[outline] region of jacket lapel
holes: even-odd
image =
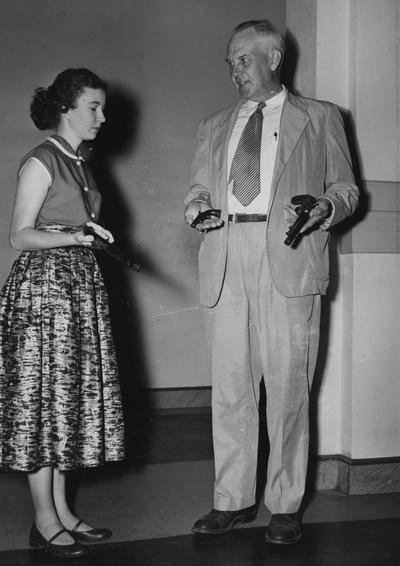
[[[219,166],[217,169],[219,178],[216,184],[217,187],[224,187],[221,196],[220,194],[222,208],[226,210],[227,204],[227,190],[228,182],[227,159],[229,141],[241,106],[244,100],[240,100],[237,104],[221,123],[217,125],[214,143],[214,157]]]
[[[309,115],[305,112],[295,96],[288,92],[287,97],[282,110],[279,132],[279,140],[273,176],[271,188],[271,195],[274,195],[280,178],[285,167],[288,162],[293,151],[303,131],[310,119]]]

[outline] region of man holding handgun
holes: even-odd
[[[191,188],[185,200],[185,221],[204,234],[199,256],[200,296],[205,312],[211,364],[213,429],[215,465],[214,508],[194,523],[194,533],[215,534],[229,532],[237,523],[252,521],[256,515],[256,484],[260,381],[264,379],[267,403],[266,414],[268,437],[261,440],[269,449],[265,502],[272,516],[266,532],[266,542],[281,544],[297,543],[302,537],[299,511],[304,492],[308,458],[308,422],[309,394],[317,356],[320,316],[320,300],[328,285],[328,228],[354,213],[358,200],[358,190],[354,182],[348,146],[340,113],[334,104],[293,96],[281,83],[280,72],[285,46],[282,34],[267,20],[245,22],[236,27],[229,41],[226,58],[231,78],[242,98],[235,107],[215,113],[200,125],[192,170]],[[299,233],[288,234],[299,215],[303,215]],[[305,197],[310,207],[304,207]]]

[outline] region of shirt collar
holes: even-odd
[[[62,136],[56,135],[51,135],[46,139],[55,145],[62,153],[76,161],[84,161],[82,155],[76,153],[71,146]]]
[[[272,97],[265,101],[266,107],[267,110],[271,110],[276,109],[282,106],[287,96],[287,91],[286,87],[282,84],[282,90],[278,93]],[[258,105],[260,101],[246,100],[243,105],[249,112],[253,112]]]

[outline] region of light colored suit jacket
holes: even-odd
[[[336,224],[354,212],[358,202],[358,189],[354,183],[350,156],[340,111],[334,104],[295,96],[288,92],[282,111],[277,152],[266,222],[266,249],[274,285],[283,296],[290,297],[325,293],[329,279],[328,233],[318,228],[303,237],[296,249],[283,244],[288,226],[284,223],[285,215],[283,205],[290,203],[291,197],[300,194],[310,194],[316,197],[326,196],[334,205],[334,215],[330,225]],[[224,226],[206,233],[200,247],[199,256],[200,302],[205,306],[212,307],[218,302],[224,279],[229,229],[227,203],[227,147],[242,101],[236,107],[223,110],[208,117],[199,127],[198,142],[192,166],[191,187],[185,199],[185,205],[194,201],[206,202],[212,207],[221,209]]]

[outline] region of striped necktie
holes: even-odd
[[[262,110],[265,106],[265,102],[260,102],[254,112],[250,117],[242,133],[235,153],[232,162],[230,171],[229,182],[234,181],[233,194],[243,206],[248,206],[260,193],[260,155],[263,118]]]

